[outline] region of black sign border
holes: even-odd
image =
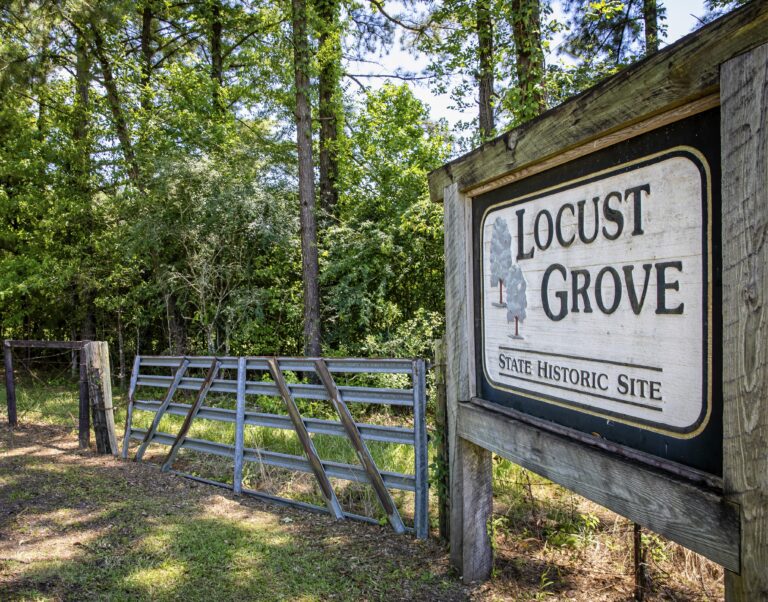
[[[597,433],[600,437],[716,475],[722,475],[722,318],[721,314],[720,169],[719,109],[714,109],[639,136],[473,198],[472,204],[473,222],[473,280],[475,319],[475,351],[478,396],[486,400],[587,433]],[[626,171],[676,155],[682,155],[694,161],[701,172],[704,168],[696,155],[682,151],[677,147],[690,147],[703,157],[709,168],[709,191],[704,173],[702,202],[704,234],[702,238],[704,274],[711,268],[712,281],[710,300],[706,281],[703,288],[704,395],[709,397],[696,424],[687,431],[702,428],[698,434],[684,438],[655,431],[638,425],[642,420],[634,419],[635,425],[610,420],[611,411],[599,410],[601,417],[527,396],[523,390],[512,392],[495,386],[485,374],[483,359],[481,251],[482,235],[480,229],[487,211],[530,195],[523,203],[551,194],[562,184],[564,189]],[[579,404],[537,392],[529,395],[575,406]],[[667,431],[676,430],[666,425],[658,425]],[[710,339],[709,315],[712,322]],[[711,234],[711,250],[707,245]],[[539,196],[536,191],[547,189]]]

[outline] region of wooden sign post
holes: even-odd
[[[446,292],[446,368],[451,488],[451,557],[466,581],[488,578],[493,560],[486,527],[491,515],[491,452],[499,454],[723,565],[727,569],[726,594],[729,600],[768,599],[768,347],[768,75],[768,4],[754,1],[527,124],[509,132],[429,175],[431,195],[445,206]]]

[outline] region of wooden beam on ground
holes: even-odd
[[[458,435],[577,493],[732,570],[739,567],[739,521],[737,508],[712,491],[640,464],[633,464],[621,457],[516,420],[503,414],[471,403],[464,403],[459,406]]]
[[[16,399],[15,384],[13,368],[13,361],[11,341],[6,340],[3,345],[5,378],[6,398],[9,427],[17,427],[17,414]]]
[[[657,128],[664,123],[653,123],[653,117],[670,111],[675,121],[686,115],[673,115],[678,108],[689,105],[696,110],[707,110],[695,103],[717,92],[720,84],[720,65],[725,61],[768,41],[768,2],[755,1],[719,19],[662,50],[631,66],[526,124],[508,132],[434,171],[429,176],[430,194],[433,201],[442,201],[446,187],[456,184],[460,192],[470,195],[478,194],[472,190],[494,181],[493,188],[507,183],[500,178],[545,160],[562,155],[578,147],[583,147],[581,155],[597,149],[589,149],[590,142],[625,129],[625,137],[639,134],[630,127],[644,121]]]
[[[192,422],[197,415],[216,377],[221,366],[221,362],[218,359],[214,358],[204,379],[197,393],[195,400],[191,405],[183,423],[162,465],[161,471],[165,472],[169,471],[178,453],[188,434]]]
[[[330,400],[340,419],[346,433],[365,471],[379,501],[386,514],[389,521],[396,533],[404,533],[405,528],[394,501],[388,491],[367,446],[364,441],[348,408],[344,402],[341,394],[323,359],[318,359],[314,362],[316,372],[327,392]]]
[[[739,505],[741,521],[741,565],[726,567],[726,600],[743,602],[768,599],[768,45],[764,45],[724,63],[721,70],[722,235],[723,383],[723,465],[725,497]]]
[[[271,358],[267,360],[270,372],[283,400],[294,427],[311,467],[330,512],[338,520],[344,519],[344,513],[331,484],[298,409],[276,358]]]
[[[86,344],[83,349],[85,358],[88,387],[88,395],[92,411],[94,431],[98,453],[106,454],[110,453],[116,456],[118,452],[118,447],[115,429],[111,381],[111,375],[108,344],[103,341],[94,341]]]
[[[140,461],[157,430],[159,424],[163,416],[168,408],[189,364],[188,358],[182,358],[180,362],[179,366],[175,372],[173,381],[169,386],[162,404],[158,409],[149,428],[146,433],[139,447],[135,456],[135,461]]]

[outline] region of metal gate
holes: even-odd
[[[341,507],[329,478],[366,483],[371,486],[393,529],[398,533],[414,530],[418,538],[428,537],[428,467],[425,410],[425,360],[256,357],[196,357],[136,356],[132,373],[128,398],[128,410],[122,457],[127,458],[131,439],[141,441],[134,459],[141,460],[150,443],[170,446],[162,465],[163,470],[272,501],[329,513],[339,519],[350,518],[377,523],[375,519],[347,512]],[[242,487],[243,462],[252,462],[313,474],[326,503],[325,507],[274,496]],[[234,461],[232,485],[171,470],[181,448],[228,458]],[[294,430],[304,451],[304,457],[244,446],[244,427],[251,426]],[[414,428],[357,423],[353,418],[347,403],[367,403],[411,408]],[[415,459],[412,475],[382,471],[375,464],[366,441],[413,445]],[[310,433],[346,437],[361,463],[357,465],[323,460],[316,451]],[[381,388],[337,385],[333,374],[406,374],[411,388]],[[187,437],[194,418],[235,423],[235,445]],[[339,417],[338,421],[301,416],[296,399],[327,400]],[[414,528],[406,527],[388,489],[414,491]],[[287,411],[287,415],[258,412],[247,408],[246,399],[250,395],[281,397]],[[203,405],[209,392],[232,394],[236,400],[236,410]],[[164,415],[185,416],[177,435],[160,432],[158,426]],[[132,428],[133,410],[153,411],[154,417],[148,429]],[[195,390],[194,402],[187,404],[172,401],[177,390]],[[314,374],[309,383],[289,383],[284,372]],[[204,377],[189,375],[192,369],[207,370]],[[147,368],[156,371],[170,370],[167,375],[149,374]],[[162,399],[149,393],[163,389]],[[224,372],[237,375],[235,379],[222,377]],[[263,378],[249,380],[249,374]]]

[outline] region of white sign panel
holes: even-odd
[[[482,275],[481,293],[483,370],[491,385],[505,391],[680,438],[694,437],[707,423],[711,409],[711,224],[710,177],[705,159],[693,148],[681,147],[519,198],[512,198],[487,208],[481,223]]]

